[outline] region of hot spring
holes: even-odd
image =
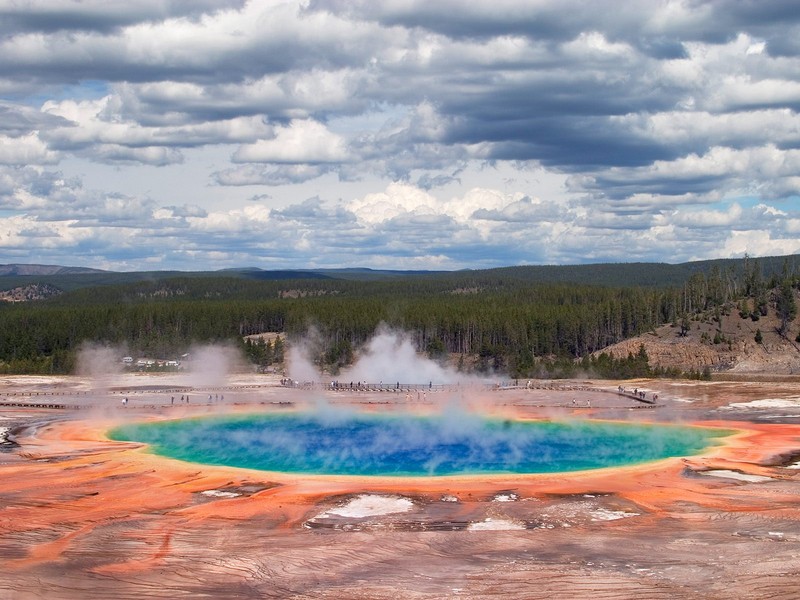
[[[642,463],[666,458],[699,454],[730,432],[687,426],[636,424],[582,420],[568,421],[521,421],[486,418],[470,414],[428,416],[298,412],[220,416],[122,425],[109,432],[110,439],[146,443],[156,454],[191,462],[270,471],[322,475],[393,476],[433,476],[491,474],[532,474],[595,469]]]

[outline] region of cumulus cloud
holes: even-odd
[[[28,193],[27,216],[0,218],[4,253],[10,256],[29,251],[32,237],[43,256],[57,256],[69,253],[100,256],[104,268],[119,268],[140,261],[140,267],[158,255],[160,268],[178,268],[187,261],[199,261],[209,269],[255,263],[265,267],[284,267],[288,264],[309,267],[335,267],[344,264],[360,264],[377,268],[442,268],[487,267],[500,264],[554,263],[613,260],[621,249],[645,260],[658,260],[667,253],[676,260],[696,259],[704,253],[742,255],[748,239],[760,249],[795,248],[800,214],[765,205],[746,210],[742,207],[707,209],[679,208],[653,216],[643,212],[614,218],[571,201],[554,206],[539,199],[477,188],[460,197],[438,197],[408,184],[392,184],[380,194],[371,193],[352,201],[330,201],[315,197],[278,209],[251,202],[243,208],[208,210],[190,206],[156,206],[147,199],[100,196],[58,181],[51,184],[70,200],[57,211]],[[753,232],[768,232],[769,245],[764,239]]]
[[[261,185],[274,186],[300,183],[310,180],[316,179],[333,170],[333,166],[322,164],[303,164],[273,165],[265,166],[249,164],[223,170],[212,174],[213,179],[220,185],[229,186],[240,186]]]
[[[690,192],[698,193],[729,192],[733,191],[754,192],[773,197],[800,194],[800,188],[796,187],[796,174],[800,168],[800,151],[792,149],[783,150],[771,145],[740,149],[726,147],[712,147],[702,156],[692,154],[670,161],[654,161],[650,166],[630,168],[615,167],[602,171],[596,175],[572,178],[569,184],[576,190],[592,190],[603,193],[611,198],[628,199],[635,193],[647,192],[664,195],[691,197],[684,195]]]
[[[248,264],[271,266],[367,266],[454,268],[536,262],[582,262],[588,260],[666,260],[796,251],[800,173],[800,14],[790,0],[641,3],[620,10],[613,0],[549,0],[526,2],[284,0],[272,2],[153,0],[118,6],[97,0],[0,3],[0,205],[6,252],[24,253],[24,240],[35,236],[52,261],[91,256],[104,265],[142,266],[169,260],[172,268]]]
[[[0,14],[6,33],[24,31],[49,33],[61,30],[83,30],[108,31],[142,22],[160,20],[170,17],[196,18],[208,12],[221,10],[227,7],[239,7],[244,3],[240,0],[226,2],[203,0],[147,0],[121,5],[114,5],[102,0],[38,0],[34,3],[3,2],[0,6]]]
[[[44,132],[43,136],[49,147],[64,152],[68,151],[101,162],[130,162],[161,166],[183,162],[181,149],[206,145],[251,141],[272,133],[272,128],[262,117],[246,116],[209,122],[192,123],[159,127],[139,124],[122,118],[118,111],[118,98],[110,95],[96,100],[47,102],[42,107],[42,113],[62,118],[58,125]]]
[[[232,157],[234,162],[288,163],[293,164],[308,164],[338,162],[346,161],[349,156],[343,139],[330,131],[321,123],[307,120],[294,120],[286,127],[277,128],[273,139],[262,139],[239,148]]]
[[[44,144],[34,132],[26,135],[16,137],[4,136],[0,135],[0,164],[10,165],[51,164],[58,162],[59,158],[57,153],[49,149],[45,143]]]
[[[46,129],[59,126],[68,122],[59,117],[50,115],[33,107],[0,101],[0,132],[12,136],[19,136],[32,133],[41,129]]]
[[[734,231],[724,241],[723,255],[740,257],[746,255],[769,256],[800,253],[800,241],[796,236],[790,237],[776,237],[768,230],[753,229],[748,231]]]

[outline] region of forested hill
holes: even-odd
[[[37,276],[60,275],[69,275],[91,273],[102,273],[102,270],[83,267],[69,267],[54,265],[22,264],[0,264],[0,277],[9,276]]]
[[[139,282],[154,282],[176,278],[211,279],[216,277],[263,281],[302,280],[323,280],[368,282],[436,280],[455,286],[462,285],[486,288],[501,282],[516,281],[530,283],[571,283],[617,287],[639,286],[650,287],[683,286],[696,272],[707,276],[713,271],[720,271],[726,277],[738,277],[748,269],[748,264],[756,264],[765,278],[781,273],[787,268],[793,272],[800,269],[800,255],[734,259],[720,259],[673,264],[661,263],[606,263],[575,265],[538,265],[505,267],[479,270],[439,271],[379,270],[363,268],[263,270],[257,267],[237,268],[218,271],[162,271],[116,272],[79,267],[67,267],[17,264],[0,266],[0,292],[35,284],[52,286],[64,292],[88,287],[115,286]]]
[[[276,332],[289,341],[315,330],[319,365],[332,373],[348,364],[381,325],[405,332],[419,350],[444,360],[463,359],[464,369],[494,370],[525,378],[542,372],[543,360],[560,360],[567,364],[666,323],[683,332],[697,319],[720,323],[720,315],[735,312],[754,321],[768,314],[780,316],[781,335],[791,340],[797,337],[795,295],[800,285],[800,269],[790,257],[776,260],[711,261],[675,267],[667,265],[592,265],[584,267],[529,267],[438,273],[359,272],[295,273],[296,278],[252,278],[253,269],[210,273],[171,273],[122,283],[109,273],[52,276],[109,278],[94,286],[83,285],[46,299],[0,303],[0,372],[70,372],[78,349],[87,342],[127,348],[129,353],[164,358],[179,356],[196,343],[223,342],[239,344],[253,362],[267,367],[280,353],[244,341],[249,336]],[[639,356],[636,369],[648,363]]]

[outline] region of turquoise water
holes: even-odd
[[[694,427],[613,423],[590,421],[512,421],[483,418],[470,414],[430,417],[356,414],[279,413],[211,417],[124,425],[109,432],[111,439],[147,443],[156,454],[192,462],[291,473],[375,476],[436,476],[461,474],[524,473],[545,473],[603,468],[697,454],[713,444],[728,432]]]

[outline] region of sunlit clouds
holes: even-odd
[[[116,7],[106,3],[50,0],[36,3],[0,2],[0,254],[5,262],[35,262],[123,269],[176,269],[342,267],[461,269],[520,264],[684,260],[800,253],[800,16],[794,2],[689,2],[673,0],[634,4],[623,11],[612,1],[387,2],[295,1],[166,2],[154,0]]]

